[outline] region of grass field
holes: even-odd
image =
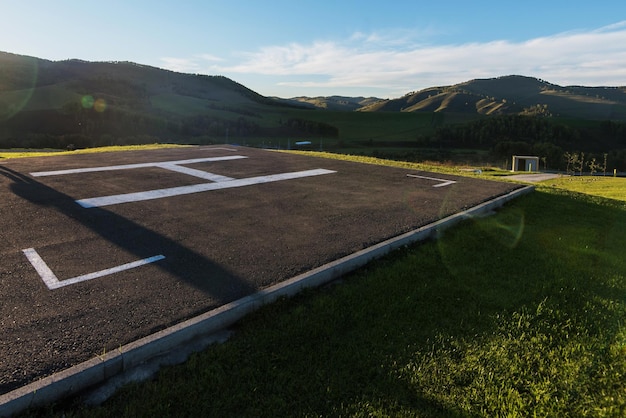
[[[437,143],[430,143],[424,139],[433,135],[438,127],[445,125],[454,125],[475,120],[481,116],[458,113],[386,112],[360,112],[305,110],[289,110],[274,113],[264,112],[261,120],[275,124],[293,118],[302,119],[325,123],[337,127],[338,136],[321,138],[312,136],[301,138],[231,138],[231,142],[247,145],[287,149],[290,141],[292,147],[297,140],[311,141],[310,149],[318,151],[327,151],[343,154],[385,156],[390,159],[405,159],[413,161],[444,159],[463,162],[468,161],[480,161],[486,159],[488,152],[484,150],[441,149]]]
[[[95,148],[82,149],[71,151],[66,151],[51,149],[36,150],[26,149],[18,149],[4,150],[0,149],[0,159],[5,158],[21,158],[47,156],[60,155],[66,155],[92,153],[137,150],[159,149],[163,148],[180,147],[185,145],[167,144],[151,144],[149,145],[140,145],[134,146],[130,145],[122,146],[111,146]]]
[[[494,216],[469,220],[441,235],[438,240],[410,246],[349,275],[336,284],[267,306],[239,323],[231,340],[192,356],[185,364],[163,369],[153,381],[129,385],[101,406],[90,408],[70,403],[27,413],[31,416],[101,417],[206,416],[226,417],[297,416],[392,416],[423,417],[476,416],[626,416],[626,242],[626,206],[620,201],[589,196],[548,185],[507,205]]]
[[[582,193],[590,195],[604,197],[624,201],[626,201],[626,178],[621,177],[585,176],[573,176],[571,177],[564,177],[544,182],[544,184],[550,186]]]

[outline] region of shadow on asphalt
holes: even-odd
[[[85,209],[78,205],[73,198],[43,184],[28,176],[4,166],[0,166],[0,175],[6,177],[12,182],[10,188],[13,193],[33,204],[56,211],[94,232],[100,237],[140,259],[151,257],[158,254],[165,254],[166,258],[152,264],[173,277],[196,288],[207,295],[207,300],[212,299],[211,304],[204,310],[227,303],[256,291],[257,289],[239,277],[202,255],[161,234],[112,212],[101,208]],[[163,318],[163,325],[148,331],[152,333],[188,318],[177,318],[175,314],[172,318]],[[5,393],[31,381],[15,381],[0,385],[0,393]],[[136,335],[140,338],[147,335]],[[99,347],[94,347],[95,352]]]
[[[106,240],[142,259],[163,253],[168,255],[166,259],[158,262],[155,265],[183,281],[190,284],[206,293],[221,303],[229,302],[242,295],[254,292],[255,288],[205,257],[165,236],[107,210],[100,208],[85,209],[78,205],[74,199],[31,178],[6,167],[0,167],[0,173],[13,181],[11,189],[15,194],[37,205],[52,208],[88,228]]]

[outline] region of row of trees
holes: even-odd
[[[337,137],[339,132],[336,127],[326,123],[299,118],[291,118],[274,126],[262,126],[255,114],[224,107],[217,109],[223,112],[233,113],[232,118],[214,114],[205,114],[190,116],[165,115],[158,112],[148,112],[139,107],[130,111],[115,104],[109,106],[104,100],[99,108],[93,99],[84,103],[68,103],[59,110],[40,110],[19,112],[8,119],[0,120],[0,148],[28,147],[39,148],[65,148],[72,145],[78,148],[108,145],[129,144],[147,137],[153,138],[153,142],[165,141],[192,142],[205,141],[209,137],[223,141],[231,137],[257,137],[272,136],[279,137],[304,136]]]
[[[147,112],[139,106],[130,110],[114,102],[109,106],[99,108],[77,103],[68,104],[60,110],[23,111],[6,120],[0,121],[0,148],[26,147],[79,148],[118,144],[172,141],[196,143],[210,141],[223,141],[231,137],[274,137],[279,138],[308,137],[341,138],[338,128],[328,123],[293,117],[271,126],[255,115],[224,107],[218,110],[233,114],[230,118],[216,113],[184,117],[170,114],[161,114],[157,111]],[[437,157],[442,158],[458,149],[490,151],[491,161],[508,161],[512,155],[536,155],[541,158],[543,169],[599,172],[615,169],[626,172],[626,124],[614,121],[597,122],[587,121],[573,125],[549,118],[514,115],[506,115],[484,118],[463,124],[436,127],[432,133],[421,132],[419,137],[405,140],[372,139],[352,142],[368,148],[379,148],[386,153],[396,152],[403,155],[389,155],[390,158],[419,159],[419,153],[426,149],[437,150]]]
[[[460,125],[439,127],[433,136],[435,141],[461,148],[487,148],[492,147],[502,142],[530,142],[549,143],[561,146],[582,143],[583,134],[580,130],[561,123],[556,123],[546,118],[517,115],[500,116],[483,118],[472,122]],[[626,145],[626,135],[623,141]]]
[[[614,150],[607,152],[596,153],[577,151],[565,151],[560,147],[550,143],[533,143],[519,142],[502,142],[493,147],[492,154],[494,160],[504,160],[508,161],[512,155],[531,155],[538,156],[541,162],[540,167],[544,170],[553,170],[564,171],[569,174],[589,172],[593,175],[601,172],[605,173],[614,169],[621,171],[626,171],[626,149]]]
[[[544,169],[582,172],[587,170],[594,173],[615,169],[626,172],[626,124],[614,121],[594,122],[590,120],[579,126],[571,125],[545,118],[516,115],[508,115],[482,119],[454,127],[440,127],[432,138],[442,146],[452,148],[464,148],[489,149],[494,160],[507,160],[513,155],[540,155]],[[575,152],[565,150],[579,149]]]
[[[608,153],[604,153],[600,161],[595,157],[586,157],[585,152],[575,153],[565,152],[564,157],[567,163],[566,170],[567,174],[573,174],[577,173],[582,176],[585,169],[588,167],[590,175],[594,175],[599,172],[602,172],[606,176],[608,165]]]

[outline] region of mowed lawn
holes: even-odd
[[[66,151],[55,149],[45,149],[34,151],[30,149],[0,149],[0,162],[2,159],[35,157],[91,153],[106,152],[118,152],[136,150],[144,150],[168,148],[179,147],[183,147],[186,145],[172,144],[149,144],[145,145],[108,146],[96,148],[80,149],[72,151]]]
[[[151,381],[129,385],[99,407],[84,407],[77,401],[28,412],[33,416],[99,417],[210,416],[220,417],[391,416],[422,417],[477,416],[626,416],[626,204],[542,185],[535,192],[515,200],[490,217],[471,219],[441,234],[438,239],[404,248],[347,276],[340,282],[268,306],[237,324],[231,339],[192,356],[186,363],[164,369]]]
[[[622,177],[602,176],[568,176],[543,182],[543,184],[568,190],[574,191],[591,195],[626,201],[626,178]]]

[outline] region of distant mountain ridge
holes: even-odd
[[[245,112],[260,106],[287,106],[337,111],[386,112],[451,112],[481,115],[534,114],[590,119],[626,120],[626,87],[610,87],[560,86],[533,77],[514,75],[485,79],[477,79],[449,86],[432,87],[408,93],[396,99],[383,99],[372,97],[349,97],[343,96],[278,98],[263,96],[232,80],[222,76],[197,75],[180,73],[130,62],[91,62],[79,60],[52,61],[8,53],[0,51],[0,120],[15,110],[21,92],[28,92],[28,98],[19,110],[61,109],[67,102],[78,99],[86,94],[101,95],[112,106],[132,106],[134,112],[163,112],[186,116],[202,113],[208,107]]]
[[[518,114],[535,115],[548,115],[589,119],[611,119],[626,120],[626,87],[595,87],[573,86],[562,87],[537,78],[517,75],[511,75],[487,79],[477,79],[449,86],[432,87],[409,93],[399,98],[386,100],[371,98],[359,107],[355,104],[362,104],[358,100],[348,101],[344,109],[368,112],[450,112],[486,115]],[[301,97],[296,100],[316,105],[321,108],[330,108],[329,103],[338,103],[332,98],[305,98]]]
[[[417,144],[433,148],[433,144],[464,147],[465,132],[472,132],[472,147],[496,147],[494,142],[518,140],[553,140],[538,128],[537,117],[523,123],[536,129],[532,133],[516,132],[506,127],[509,120],[531,114],[551,123],[548,132],[553,132],[557,123],[567,125],[557,137],[568,137],[558,144],[563,148],[594,150],[601,148],[609,150],[626,145],[626,87],[608,87],[560,86],[532,77],[513,75],[487,79],[477,79],[449,86],[432,87],[408,93],[396,99],[338,96],[281,98],[264,96],[226,77],[180,73],[130,62],[91,62],[79,60],[52,61],[0,52],[0,148],[79,148],[109,145],[161,142],[197,143],[201,144],[230,142],[275,147],[281,142],[288,144],[295,138],[326,138],[325,147],[332,143],[337,148],[354,146],[369,148],[384,142],[384,146],[408,147]]]
[[[303,105],[263,96],[224,76],[185,74],[130,62],[90,62],[76,59],[53,61],[8,53],[0,51],[0,143],[5,147],[34,147],[51,146],[64,147],[67,142],[75,146],[95,146],[115,144],[121,142],[205,140],[210,137],[299,134],[304,129],[314,131],[320,127],[302,124],[282,125],[277,121],[265,121],[263,116],[289,109],[302,109]]]
[[[109,97],[112,102],[130,100],[140,102],[144,99],[162,95],[176,95],[231,104],[245,105],[251,102],[263,104],[275,104],[275,101],[261,95],[234,81],[222,76],[214,76],[185,74],[130,62],[92,62],[75,59],[60,61],[54,61],[0,52],[0,95],[11,91],[31,90],[37,100],[41,92],[49,95],[58,91],[48,91],[54,87],[62,88],[71,94],[87,93],[93,95],[101,94]],[[26,110],[35,107],[55,106],[54,101],[38,105],[36,100]],[[0,96],[0,105],[4,98]],[[61,96],[60,100],[67,99]]]
[[[375,104],[383,100],[375,97],[354,97],[340,96],[334,95],[336,96],[329,96],[325,97],[321,96],[313,97],[299,96],[301,97],[295,97],[290,100],[300,104],[310,105],[313,108],[320,108],[325,110],[346,111],[356,111]]]

